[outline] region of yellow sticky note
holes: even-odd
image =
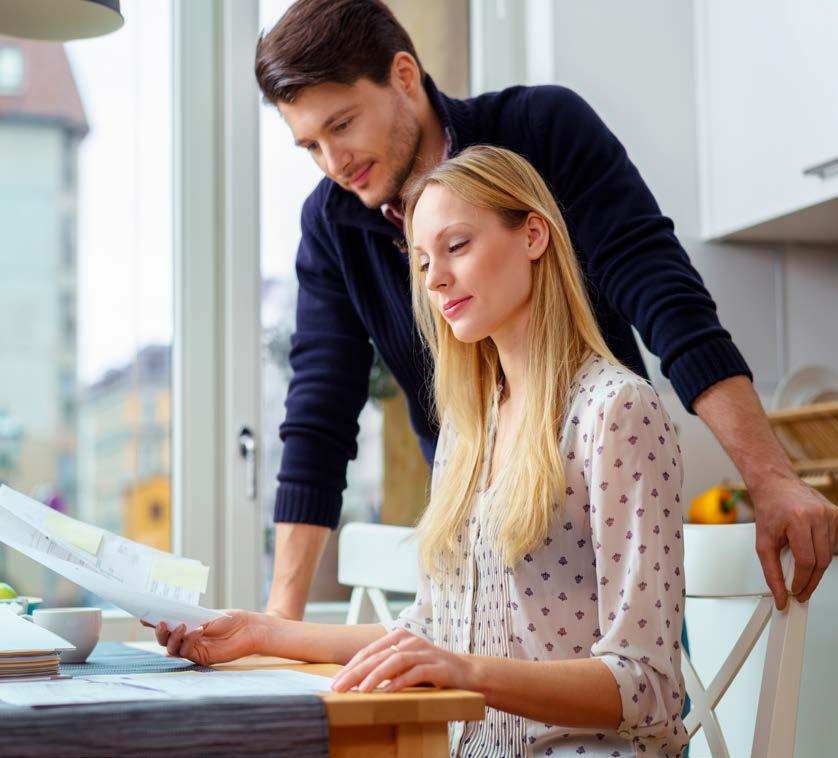
[[[57,512],[53,512],[48,516],[46,526],[48,531],[57,537],[79,548],[92,555],[97,555],[103,536],[103,530],[78,521]]]
[[[173,558],[160,558],[153,561],[151,574],[152,579],[202,593],[206,591],[208,580],[209,568],[199,562]]]

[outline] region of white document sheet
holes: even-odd
[[[139,619],[143,619],[153,624],[164,621],[170,629],[184,624],[188,633],[213,619],[224,617],[223,613],[134,589],[109,576],[104,576],[88,569],[59,559],[25,546],[3,537],[6,544],[115,605]]]
[[[307,694],[331,690],[332,678],[290,670],[216,671],[211,673],[185,672],[150,674],[134,674],[111,676],[89,676],[84,679],[92,682],[117,681],[137,687],[148,687],[175,698],[289,695]]]
[[[0,486],[0,541],[137,617],[154,624],[164,621],[172,628],[183,623],[189,631],[225,614],[196,605],[210,569],[201,564],[150,548],[65,516],[5,486]]]
[[[116,579],[139,590],[188,603],[197,604],[207,585],[209,569],[198,561],[179,557],[136,542],[64,515],[35,500],[4,486],[0,486],[0,534],[11,538],[38,551]]]
[[[0,701],[11,705],[26,706],[48,706],[146,700],[166,700],[170,697],[164,693],[151,689],[138,688],[122,683],[92,682],[77,678],[51,681],[0,683]]]

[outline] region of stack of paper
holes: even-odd
[[[59,655],[61,651],[75,649],[75,646],[51,632],[36,625],[9,611],[0,611],[0,681],[35,679],[57,676],[59,672]]]
[[[0,541],[137,617],[156,624],[163,620],[172,628],[184,623],[188,632],[215,618],[223,616],[220,612],[199,607],[198,602],[207,585],[209,568],[197,561],[176,556],[130,540],[64,515],[6,486],[0,486]]]

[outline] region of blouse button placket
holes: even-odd
[[[461,652],[468,654],[472,651],[473,645],[474,615],[474,602],[476,586],[475,576],[476,572],[476,544],[479,531],[479,519],[475,524],[469,523],[469,549],[466,591],[463,601],[462,611],[464,616],[464,631],[462,637],[462,643]]]

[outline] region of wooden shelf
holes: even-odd
[[[780,409],[768,412],[767,416],[778,439],[785,449],[792,461],[807,465],[806,472],[831,471],[838,475],[838,401],[831,401],[793,408]]]
[[[838,504],[838,401],[830,401],[793,408],[786,408],[769,411],[767,415],[775,434],[789,456],[797,472],[803,481],[819,491],[832,502]],[[725,482],[728,488],[746,490],[744,482]]]

